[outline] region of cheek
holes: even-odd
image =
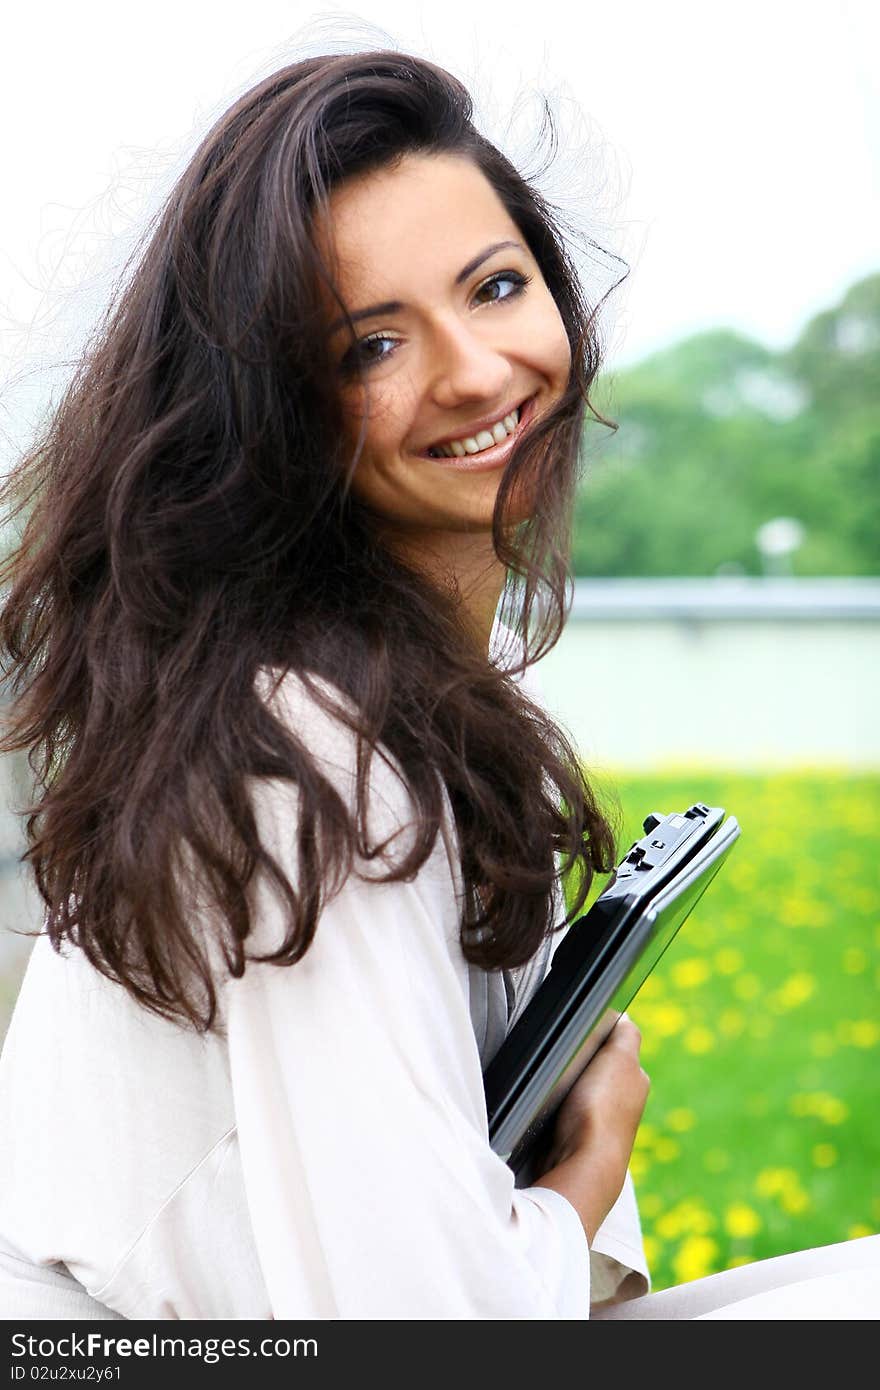
[[[538,323],[534,327],[535,352],[539,355],[545,374],[556,382],[562,389],[567,381],[571,364],[571,351],[564,325],[554,301],[550,301]]]
[[[561,391],[567,382],[571,364],[571,351],[565,327],[555,301],[546,285],[541,281],[529,301],[527,313],[517,326],[523,342],[527,343],[530,363]]]
[[[387,518],[396,517],[399,510],[399,481],[395,465],[405,432],[405,423],[395,405],[394,393],[384,392],[380,389],[371,389],[369,401],[352,399],[343,407],[347,439],[352,458],[360,440],[360,454],[351,481],[351,491],[377,513]]]
[[[560,317],[558,327],[558,347],[560,366],[563,375],[567,383],[572,364],[572,352],[567,333]]]
[[[396,453],[409,428],[409,417],[401,391],[393,386],[380,383],[370,387],[368,397],[364,392],[353,393],[343,404],[347,436],[353,448],[361,436],[363,441],[363,460],[371,459],[377,461]]]

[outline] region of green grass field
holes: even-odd
[[[642,834],[641,821],[649,811],[683,810],[696,799],[724,807],[743,827],[739,842],[628,1011],[643,1032],[642,1059],[653,1085],[632,1161],[655,1290],[768,1256],[880,1231],[880,991],[880,776],[809,772],[754,776],[696,771],[639,777],[622,772],[612,778],[626,818],[622,850]],[[594,884],[591,900],[607,880]]]

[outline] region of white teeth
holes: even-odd
[[[449,458],[475,454],[502,442],[510,434],[514,432],[519,422],[520,413],[518,408],[487,429],[479,431],[476,435],[436,446],[430,452],[437,455]]]

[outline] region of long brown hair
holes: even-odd
[[[310,947],[330,882],[338,882],[365,846],[370,759],[380,743],[405,772],[418,832],[407,856],[389,865],[387,881],[411,878],[435,845],[447,790],[455,816],[465,887],[460,937],[466,959],[488,969],[523,964],[551,931],[556,852],[580,882],[571,917],[586,899],[593,873],[612,868],[616,836],[562,730],[509,679],[556,643],[568,612],[571,520],[584,418],[590,389],[601,360],[595,305],[587,305],[554,211],[473,124],[470,95],[454,77],[429,62],[393,51],[312,58],[278,70],[235,103],[205,137],[162,209],[134,271],[105,314],[54,414],[8,480],[3,498],[27,519],[21,543],[0,574],[9,585],[0,628],[12,707],[1,749],[28,749],[37,789],[27,814],[28,860],[47,910],[45,927],[56,949],[67,939],[147,1008],[205,1030],[216,1025],[216,945],[234,977],[245,971],[256,880],[265,873],[286,906],[287,936],[271,961],[290,966]],[[505,674],[467,639],[456,601],[384,549],[348,484],[358,457],[346,456],[335,372],[325,335],[327,273],[312,232],[334,186],[409,153],[461,153],[484,173],[525,238],[561,313],[573,352],[565,397],[521,442],[500,483],[493,525],[495,551],[509,570],[502,614],[522,638],[522,661]],[[295,732],[274,717],[254,684],[264,669],[316,673],[352,700],[358,751],[357,810],[352,815]],[[248,786],[252,777],[282,779],[297,787],[296,872],[290,876],[261,842]],[[506,498],[523,474],[536,504],[528,522],[505,524]],[[188,892],[195,880],[216,934],[207,942],[193,921]]]

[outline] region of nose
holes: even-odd
[[[513,377],[513,368],[507,357],[470,326],[452,316],[435,326],[431,349],[433,359],[432,395],[436,404],[445,410],[467,402],[498,399],[508,394]]]

